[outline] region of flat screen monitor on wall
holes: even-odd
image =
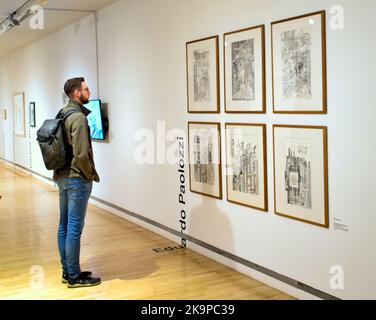
[[[89,103],[85,104],[84,107],[85,107],[92,112],[87,116],[87,118],[89,123],[91,139],[94,140],[105,140],[105,132],[104,123],[102,115],[101,100],[97,99],[98,100],[90,100]]]

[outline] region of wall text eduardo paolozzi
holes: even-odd
[[[180,206],[179,221],[181,228],[181,233],[183,234],[186,229],[186,217],[187,217],[185,209],[184,211],[184,207],[186,204],[185,199],[186,189],[185,182],[186,184],[185,169],[185,142],[183,137],[179,137],[177,138],[179,146],[178,149],[179,170],[178,168],[179,178],[179,202]],[[181,245],[186,248],[187,242],[187,241],[183,236],[181,240]]]

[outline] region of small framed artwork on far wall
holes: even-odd
[[[186,43],[186,57],[187,79],[187,95],[188,113],[220,113],[219,65],[219,35],[207,38],[193,41]]]
[[[35,108],[35,102],[30,102],[29,107],[29,121],[30,127],[35,128],[36,126]]]
[[[22,91],[21,93],[17,93],[13,94],[13,98],[14,118],[14,134],[17,136],[22,137],[26,137],[25,115],[25,95]]]
[[[7,111],[4,107],[4,109],[1,109],[1,114],[2,120],[7,120]]]
[[[318,12],[274,22],[272,24],[272,57],[273,79],[273,109],[274,113],[284,113],[291,114],[295,113],[306,114],[327,114],[326,57],[326,24],[325,11]]]

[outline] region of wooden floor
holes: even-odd
[[[84,232],[82,237],[81,258],[81,266],[83,270],[90,270],[102,278],[103,282],[100,286],[89,288],[69,289],[60,282],[61,272],[57,247],[56,235],[58,220],[58,194],[56,190],[31,177],[5,166],[0,162],[0,244],[0,299],[167,299],[240,299],[244,300],[263,299],[293,299],[278,291],[194,252],[188,249],[184,249],[163,253],[156,253],[152,249],[178,245],[156,234],[96,207],[89,205]]]

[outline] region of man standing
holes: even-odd
[[[82,105],[89,103],[90,95],[90,91],[85,82],[85,78],[74,78],[69,80],[65,83],[64,90],[69,99],[68,105],[61,111],[63,115],[68,111],[75,110],[76,112],[68,116],[65,121],[65,125],[67,142],[72,148],[72,159],[69,165],[65,168],[54,171],[53,179],[57,182],[59,189],[60,215],[60,219],[58,231],[58,244],[62,267],[63,269],[62,282],[67,284],[69,288],[83,287],[99,285],[102,279],[91,277],[91,272],[81,272],[80,265],[80,241],[85,219],[88,201],[92,190],[92,181],[99,182],[100,180],[95,168],[87,116],[91,112]]]

